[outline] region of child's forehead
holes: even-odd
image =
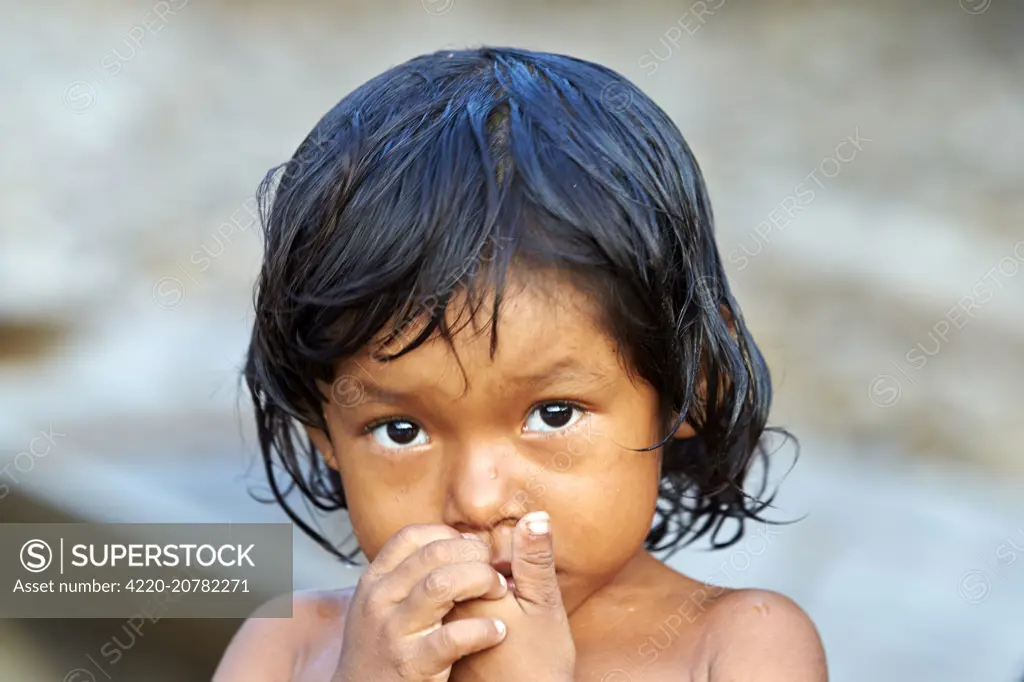
[[[584,357],[605,356],[614,344],[601,323],[602,316],[599,302],[567,277],[555,272],[523,274],[510,271],[497,314],[496,330],[499,341],[496,345],[494,360],[527,365],[562,352],[574,352]],[[490,354],[495,289],[491,288],[474,292],[475,301],[470,301],[467,291],[461,291],[450,300],[445,311],[446,324],[451,333],[451,344],[447,344],[437,328],[422,345],[392,363],[405,358],[422,362],[437,361],[442,353],[454,351],[461,357],[465,351],[472,355]],[[361,353],[368,360],[383,358],[398,351],[417,339],[428,323],[425,315],[406,325],[398,336],[388,337],[393,326],[380,331]]]

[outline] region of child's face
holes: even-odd
[[[474,322],[454,335],[457,359],[443,339],[435,338],[391,363],[371,360],[370,351],[339,364],[332,401],[325,408],[333,445],[314,432],[315,443],[341,475],[355,535],[370,561],[394,533],[408,524],[443,523],[489,542],[496,563],[510,560],[511,532],[517,520],[528,511],[543,510],[551,514],[558,575],[567,609],[571,611],[636,556],[651,525],[658,492],[660,451],[630,452],[660,441],[656,392],[643,380],[631,381],[610,338],[596,325],[588,298],[559,277],[532,277],[524,284],[512,272],[499,319],[497,353],[490,359],[490,312],[485,305]]]

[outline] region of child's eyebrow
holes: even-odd
[[[512,377],[508,380],[510,385],[520,388],[535,388],[540,386],[574,382],[605,384],[610,383],[611,379],[608,375],[596,369],[587,366],[574,357],[566,357],[546,368],[531,374]]]
[[[561,360],[541,370],[528,374],[507,378],[507,384],[516,390],[526,390],[562,384],[593,384],[603,388],[612,382],[612,377],[603,372],[585,365],[574,358],[570,357]],[[371,379],[361,382],[362,402],[376,402],[394,404],[419,392],[415,390],[409,392],[386,388]]]

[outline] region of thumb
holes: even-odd
[[[520,601],[547,608],[561,606],[561,594],[556,577],[550,519],[546,512],[540,511],[527,513],[519,521],[515,529],[512,551],[511,569],[515,583],[515,592]]]

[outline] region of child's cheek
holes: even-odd
[[[617,571],[640,549],[651,527],[658,495],[658,454],[649,452],[639,453],[622,454],[618,461],[607,460],[588,462],[586,466],[581,463],[570,476],[556,477],[548,482],[549,492],[546,503],[554,521],[557,559],[563,566],[585,574],[599,575]]]
[[[433,523],[437,520],[423,515],[431,511],[429,505],[420,504],[400,488],[381,487],[380,482],[358,477],[351,485],[346,485],[346,497],[349,517],[355,538],[360,548],[369,560],[372,560],[389,539],[405,526],[418,523]]]
[[[362,513],[349,502],[349,515],[355,539],[359,547],[370,562],[376,556],[387,539],[387,530],[380,527],[380,523],[374,520],[372,514]]]
[[[642,548],[653,517],[653,505],[649,508],[636,508],[596,513],[583,510],[571,510],[560,517],[553,516],[556,567],[587,582],[603,583],[606,577],[613,575],[623,568]]]

